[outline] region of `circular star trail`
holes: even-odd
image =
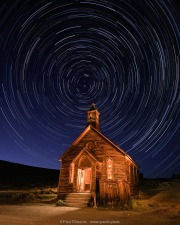
[[[100,121],[101,132],[126,151],[139,164],[144,175],[148,177],[166,177],[180,171],[180,157],[179,150],[180,144],[178,139],[179,131],[179,39],[180,32],[179,9],[178,1],[148,1],[83,0],[52,1],[44,0],[35,2],[26,0],[17,0],[1,2],[0,15],[0,78],[1,86],[0,97],[1,125],[0,132],[1,138],[0,143],[1,159],[44,167],[55,168],[59,167],[57,159],[83,130],[86,126],[86,113],[92,103],[96,103],[101,114]]]

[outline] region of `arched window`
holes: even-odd
[[[72,163],[70,164],[69,173],[69,183],[73,183],[74,179],[74,163]]]
[[[106,162],[107,175],[107,179],[113,179],[113,163],[112,159],[108,158]]]

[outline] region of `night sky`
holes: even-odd
[[[59,169],[59,163],[58,159],[86,127],[86,114],[92,103],[95,103],[100,112],[100,129],[103,134],[129,154],[140,165],[140,171],[146,177],[171,177],[173,173],[180,173],[180,142],[179,119],[180,100],[179,87],[180,19],[179,15],[180,9],[178,0],[56,0],[41,0],[37,1],[23,0],[0,0],[0,7],[0,159],[23,164],[47,168]]]

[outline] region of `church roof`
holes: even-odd
[[[105,140],[111,145],[119,152],[123,154],[123,155],[127,157],[137,166],[138,166],[130,156],[118,146],[111,141],[106,137],[99,131],[96,129],[91,125],[89,125],[79,136],[72,144],[64,153],[59,159],[60,160],[61,160],[67,156],[68,154],[72,149],[73,148],[78,144],[87,133],[91,130],[97,133],[101,138]]]

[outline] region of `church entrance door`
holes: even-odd
[[[91,168],[87,168],[81,169],[79,167],[78,172],[77,186],[78,192],[90,192],[91,190],[91,175],[92,173]]]

